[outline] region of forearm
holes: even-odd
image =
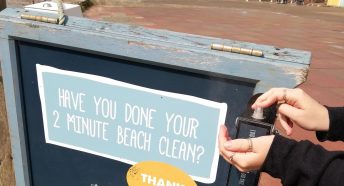
[[[272,176],[281,179],[283,185],[334,185],[344,185],[344,152],[331,152],[327,151],[322,147],[318,145],[315,145],[308,141],[303,141],[297,142],[277,135],[274,139],[267,157],[262,167],[262,171],[266,172]]]

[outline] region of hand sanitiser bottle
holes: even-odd
[[[261,108],[258,108],[254,110],[251,109],[250,103],[246,112],[240,116],[236,118],[235,124],[237,131],[236,135],[236,139],[239,138],[248,139],[246,138],[250,138],[279,133],[275,129],[274,124],[276,117],[276,104],[270,107],[265,109]],[[259,178],[260,174],[259,170],[247,172],[241,172],[232,166],[230,173],[229,186],[254,186],[258,185]],[[253,100],[249,102],[254,102]]]

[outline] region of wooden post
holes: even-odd
[[[6,0],[0,0],[0,11],[6,8]]]

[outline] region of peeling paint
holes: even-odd
[[[39,28],[39,26],[33,23],[24,23],[24,25],[25,25],[32,28]]]
[[[308,73],[308,68],[304,68],[296,69],[297,68],[284,67],[283,69],[286,74],[290,74],[293,75],[294,79],[298,85],[299,84],[300,84],[306,81]]]
[[[167,47],[162,45],[153,44],[149,44],[144,42],[132,41],[128,41],[128,45],[133,45],[140,46],[147,49],[157,49],[166,50],[174,52],[182,53],[186,53],[188,51],[180,49],[176,48]]]

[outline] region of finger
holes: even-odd
[[[240,152],[247,152],[251,150],[253,149],[251,149],[250,148],[250,143],[253,141],[251,139],[251,142],[247,139],[236,139],[234,140],[228,141],[224,144],[224,148],[229,151]],[[252,148],[253,144],[251,144],[251,148]]]
[[[236,154],[236,152],[228,151],[226,151],[222,153],[222,156],[228,163],[233,164],[233,160]]]
[[[270,106],[275,103],[279,101],[278,99],[279,98],[273,95],[269,96],[271,97],[266,98],[266,99],[256,103],[251,107],[254,109],[255,109],[259,107],[265,108]]]
[[[258,169],[256,168],[261,166],[257,164],[257,154],[250,152],[248,153],[237,153],[233,156],[231,160],[231,164],[235,166],[239,171],[244,172],[250,171],[254,169]]]
[[[288,136],[292,134],[292,127],[290,125],[288,120],[290,120],[283,114],[279,114],[279,118],[278,116],[281,125],[285,131]]]
[[[256,109],[257,107],[261,107],[265,108],[270,106],[275,103],[279,101],[283,101],[285,96],[285,92],[289,89],[283,88],[273,88],[265,94],[264,94],[256,100],[256,101],[252,106],[252,108]]]
[[[220,152],[225,150],[224,147],[225,142],[227,142],[230,138],[228,137],[228,133],[227,129],[225,125],[221,125],[220,127],[220,131],[218,137],[218,146],[220,150]]]
[[[221,136],[223,136],[226,140],[226,141],[231,138],[229,137],[227,127],[224,125],[220,125],[220,132]]]
[[[278,112],[290,119],[290,120],[298,122],[298,120],[302,119],[303,110],[296,108],[288,104],[281,104],[278,108]]]
[[[272,93],[273,90],[271,88],[270,90],[266,92],[257,98],[255,102],[252,106],[253,109],[255,109],[260,106],[261,102],[263,102],[268,98],[269,98]]]

